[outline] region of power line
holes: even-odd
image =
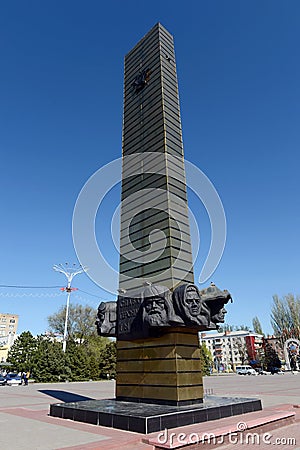
[[[55,286],[41,286],[15,285],[6,285],[2,284],[4,285],[0,285],[0,288],[10,288],[29,289],[52,289],[57,288],[61,289],[61,285]],[[85,291],[78,288],[77,290],[85,294],[96,298],[102,300],[107,300],[107,298],[102,297],[102,296],[90,293]]]
[[[0,292],[0,297],[15,298],[31,297],[38,298],[38,297],[43,298],[49,297],[51,298],[58,297],[63,295],[63,292],[59,293],[15,293]]]
[[[88,295],[99,298],[103,298],[98,295],[92,294],[82,290],[78,288],[78,291],[82,292]]]
[[[88,305],[93,305],[98,306],[99,302],[99,299],[98,301],[91,299],[86,299],[86,297],[82,297],[79,295],[75,293],[73,295],[74,300],[75,299],[77,299],[82,302]]]
[[[61,286],[32,286],[14,285],[0,285],[0,288],[20,288],[24,289],[28,288],[33,289],[39,289],[48,288],[46,289],[55,288],[61,288]]]

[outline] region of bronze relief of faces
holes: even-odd
[[[183,319],[184,323],[188,326],[196,327],[200,329],[205,329],[208,327],[210,318],[210,312],[208,307],[202,300],[197,286],[190,284],[185,284],[187,285],[182,285],[176,288],[173,293],[173,300],[176,314],[177,314]]]
[[[143,319],[143,323],[147,326],[153,327],[168,326],[177,326],[183,325],[182,319],[175,314],[171,297],[171,293],[169,289],[163,286],[157,285],[150,285],[145,288],[143,295],[143,314],[142,312]]]
[[[151,326],[159,326],[167,323],[167,317],[166,304],[165,306],[166,301],[164,297],[151,297],[145,298],[144,303],[144,311],[143,316],[144,322]]]
[[[191,316],[196,317],[200,314],[201,310],[201,300],[199,295],[197,291],[193,286],[189,286],[186,291],[186,295],[183,301]]]
[[[227,312],[227,310],[225,308],[224,303],[221,303],[217,304],[217,302],[214,306],[212,303],[211,308],[211,322],[216,323],[214,324],[220,323],[224,323],[225,321],[225,315]]]
[[[97,327],[97,331],[98,335],[107,336],[115,336],[116,332],[116,313],[117,303],[112,301],[107,302],[101,302],[98,308],[96,321],[95,323]]]

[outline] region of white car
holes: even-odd
[[[247,365],[243,365],[239,366],[236,366],[236,374],[241,375],[258,375],[256,371],[251,366]]]

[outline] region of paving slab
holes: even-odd
[[[0,386],[0,415],[1,437],[0,448],[6,450],[136,450],[154,450],[155,446],[142,440],[146,435],[67,420],[49,416],[50,404],[55,403],[81,399],[105,399],[114,398],[115,381],[104,381],[102,382],[65,383],[49,383],[31,384],[27,386]],[[269,410],[291,412],[295,414],[295,422],[271,431],[273,442],[269,443],[260,442],[259,446],[224,442],[221,446],[223,450],[245,449],[254,447],[260,450],[274,448],[279,449],[300,449],[300,408],[295,406],[300,406],[300,376],[286,374],[282,376],[271,376],[243,377],[235,375],[204,377],[205,388],[211,394],[220,396],[247,397],[255,397],[261,399],[264,408],[262,414]],[[223,426],[220,419],[217,423],[218,428]],[[180,427],[176,432],[186,430]],[[201,443],[198,448],[206,447]],[[235,416],[234,420],[237,421],[239,416]],[[275,439],[282,439],[276,443]],[[292,438],[296,441],[287,441]]]

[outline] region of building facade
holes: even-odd
[[[253,362],[259,360],[263,351],[263,336],[259,334],[250,332],[245,330],[238,331],[227,331],[223,333],[201,333],[201,341],[205,343],[212,356],[213,362],[213,370],[218,372],[227,371],[234,371],[237,365],[246,364],[256,364]]]
[[[262,360],[264,356],[264,339],[263,335],[258,334],[249,332],[249,334],[245,337],[245,341],[248,355],[248,359],[250,364],[255,364]]]
[[[8,352],[13,343],[16,336],[18,324],[19,316],[15,314],[0,313],[0,362],[5,362],[7,358]]]

